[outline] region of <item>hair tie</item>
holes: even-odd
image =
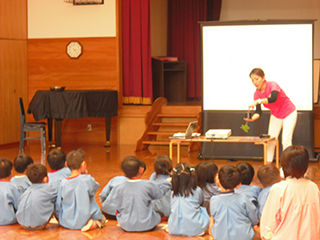
[[[193,171],[195,171],[195,168],[190,168],[190,172]]]
[[[173,170],[174,172],[178,172],[177,171],[174,167]]]

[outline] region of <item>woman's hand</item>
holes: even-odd
[[[260,116],[258,113],[254,113],[252,117],[253,118],[247,119],[249,118],[244,118],[244,120],[248,122],[252,122],[257,120],[261,117]]]
[[[252,109],[253,110],[255,106],[259,104],[258,100],[256,100],[248,107],[250,111]]]

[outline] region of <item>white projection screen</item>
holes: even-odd
[[[203,110],[247,110],[249,105],[253,102],[253,97],[255,88],[251,81],[249,74],[253,68],[259,67],[264,70],[267,81],[272,81],[277,82],[296,106],[298,111],[313,111],[313,20],[269,20],[265,21],[217,22],[201,22],[202,46],[202,70]]]

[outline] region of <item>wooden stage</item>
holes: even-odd
[[[169,147],[152,147],[148,150],[134,152],[134,145],[113,145],[109,148],[105,148],[100,144],[85,145],[64,143],[61,149],[67,153],[72,150],[80,148],[86,152],[85,156],[89,173],[99,182],[100,187],[96,195],[97,201],[100,207],[99,195],[103,188],[111,178],[122,174],[120,167],[121,160],[130,155],[135,155],[146,163],[147,169],[142,178],[147,180],[153,172],[153,162],[157,155],[165,154],[169,155]],[[78,230],[69,230],[57,225],[50,224],[47,229],[38,231],[29,231],[25,230],[18,224],[7,226],[0,226],[0,240],[5,239],[62,239],[66,239],[70,240],[75,239],[94,239],[149,240],[204,239],[205,240],[214,239],[207,234],[201,237],[185,237],[171,236],[160,228],[167,222],[160,223],[154,231],[141,233],[128,233],[124,231],[117,225],[117,221],[109,220],[103,229],[97,229],[84,233]],[[46,155],[41,156],[40,145],[37,141],[29,141],[26,145],[25,152],[33,158],[36,163],[41,163],[49,167],[46,162]],[[8,157],[13,161],[19,150],[18,144],[0,147],[0,157]],[[187,147],[181,147],[181,161],[196,166],[201,160],[196,159],[198,152],[187,154]],[[309,167],[308,176],[311,178],[320,186],[320,171],[318,162],[312,162]],[[229,162],[226,160],[213,160],[219,168],[225,165],[235,165],[242,161]],[[252,164],[256,171],[262,166],[263,162],[257,162],[249,160],[248,163]],[[173,165],[176,165],[176,152],[174,152]],[[252,184],[260,185],[256,178]]]

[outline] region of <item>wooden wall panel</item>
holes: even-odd
[[[21,96],[27,103],[27,40],[0,40],[0,110],[1,114],[0,121],[0,145],[9,143],[18,142],[20,138],[19,134],[20,130],[19,122],[20,122],[18,99]]]
[[[116,90],[121,93],[120,88],[120,81],[118,48],[117,37],[103,37],[105,38],[51,39],[28,39],[28,101],[29,103],[37,90],[49,90],[49,86],[66,86],[66,90],[77,89],[111,89]],[[65,142],[86,143],[105,143],[105,127],[104,118],[81,118],[79,119],[71,119],[66,126],[62,144]],[[70,41],[79,41],[83,48],[83,52],[79,59],[71,59],[66,52],[66,47]],[[117,143],[117,123],[116,118],[112,118],[112,123],[111,144]],[[87,124],[92,124],[92,132],[87,132]],[[118,94],[119,101],[123,98]],[[31,115],[28,120],[32,120]],[[67,124],[65,120],[63,124]]]
[[[0,0],[0,38],[11,39],[27,39],[27,0]]]

